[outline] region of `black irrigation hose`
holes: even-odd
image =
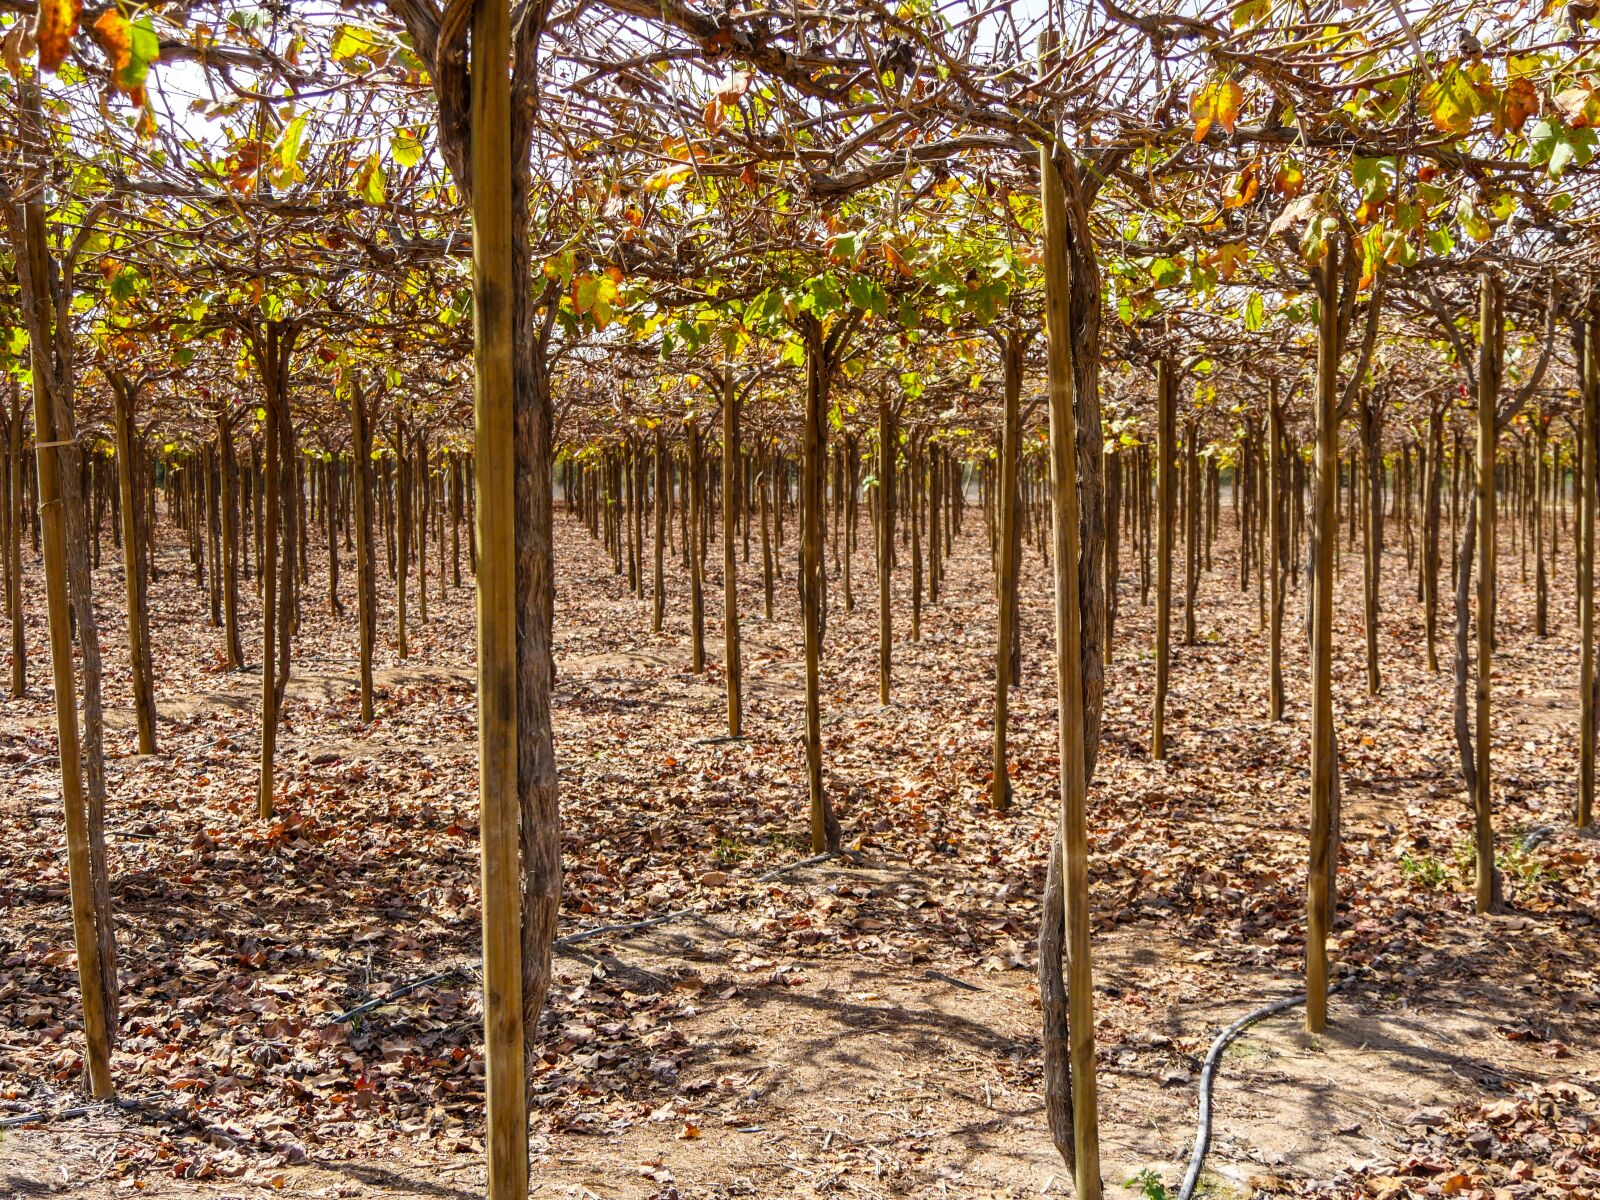
[[[401,987],[381,997],[371,999],[333,1017],[331,1023],[343,1023],[395,1002],[424,988],[462,973],[463,967],[456,966]]]
[[[699,913],[698,909],[687,908],[633,922],[603,925],[589,928],[555,939],[552,944],[553,949],[561,950],[598,936],[614,933],[632,933],[672,922]]]
[[[1203,1065],[1199,1086],[1199,1108],[1197,1134],[1188,1167],[1176,1200],[1192,1200],[1210,1147],[1212,1132],[1212,1087],[1222,1052],[1246,1029],[1267,1018],[1299,1006],[1305,1002],[1306,994],[1302,992],[1270,1003],[1253,1011],[1226,1028],[1212,1043]],[[1338,991],[1354,977],[1348,976],[1327,989],[1330,994]]]
[[[41,1110],[8,1117],[0,1118],[0,1129],[10,1128],[43,1123],[55,1120],[84,1117],[95,1111],[87,1105],[63,1110],[51,1111]]]

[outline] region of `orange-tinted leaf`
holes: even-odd
[[[1190,99],[1190,113],[1196,124],[1192,140],[1196,143],[1203,142],[1216,118],[1214,93],[1212,87],[1208,86],[1195,92]]]
[[[1231,178],[1224,192],[1223,208],[1238,208],[1250,203],[1258,194],[1260,186],[1257,165],[1252,163]]]
[[[72,37],[77,34],[82,0],[40,0],[36,22],[36,37],[39,65],[42,70],[54,73],[67,58]]]
[[[647,191],[656,192],[665,192],[682,184],[694,175],[691,167],[679,165],[666,167],[658,171],[646,180],[644,186]]]
[[[1207,259],[1207,265],[1215,266],[1223,282],[1231,281],[1242,267],[1248,263],[1248,249],[1243,243],[1223,243]]]
[[[1495,128],[1497,133],[1517,133],[1521,131],[1528,119],[1539,111],[1539,98],[1533,83],[1525,77],[1511,80],[1500,99],[1495,115]]]
[[[911,276],[913,272],[910,266],[894,246],[885,240],[881,245],[881,251],[885,260],[895,271],[904,276]]]
[[[132,25],[113,7],[100,14],[93,27],[96,40],[104,51],[114,70],[119,71],[127,66],[132,56]]]
[[[1588,87],[1575,86],[1564,90],[1554,96],[1553,103],[1566,119],[1566,123],[1572,127],[1579,128],[1596,124],[1595,117],[1594,94]]]
[[[1274,189],[1287,200],[1299,196],[1304,186],[1304,174],[1298,163],[1289,159],[1283,159],[1275,171],[1273,182]]]
[[[1243,99],[1243,90],[1237,82],[1230,80],[1214,85],[1215,96],[1214,105],[1216,121],[1227,133],[1232,134],[1235,129]]]

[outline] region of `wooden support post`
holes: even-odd
[[[654,527],[653,591],[652,600],[652,631],[659,634],[662,630],[665,611],[664,563],[668,526],[668,499],[670,495],[669,461],[663,428],[659,423],[655,430],[654,450],[655,488],[653,501]]]
[[[1438,402],[1430,400],[1423,523],[1422,572],[1425,636],[1429,671],[1436,674],[1439,670],[1437,647],[1438,581],[1442,513],[1441,506],[1441,493],[1443,478],[1443,412]]]
[[[1165,356],[1158,361],[1156,385],[1158,410],[1156,446],[1157,550],[1156,578],[1157,586],[1155,677],[1152,719],[1152,758],[1158,760],[1166,758],[1164,713],[1169,673],[1171,626],[1172,560],[1174,533],[1173,443],[1175,439],[1175,403],[1176,383],[1171,362]]]
[[[742,665],[738,595],[738,567],[736,557],[736,522],[740,500],[744,494],[739,475],[738,397],[732,367],[730,363],[725,369],[723,385],[722,515],[723,531],[724,647],[726,683],[728,735],[734,737],[742,736]]]
[[[509,78],[509,6],[506,0],[474,0],[471,45],[471,209],[473,233],[476,500],[479,765],[487,1175],[487,1200],[524,1200],[528,1193],[528,1145],[523,991],[522,912],[519,849],[519,756],[514,403],[515,289],[528,284],[514,273]]]
[[[1088,880],[1085,744],[1079,586],[1079,525],[1070,276],[1068,212],[1060,165],[1055,160],[1053,142],[1040,145],[1048,365],[1051,485],[1056,613],[1055,628],[1058,699],[1058,749],[1061,771],[1060,843],[1063,857],[1063,894],[1070,1048],[1075,1183],[1078,1200],[1099,1200],[1102,1193],[1099,1151]]]
[[[1004,385],[999,472],[999,520],[997,588],[998,607],[991,804],[997,810],[1009,809],[1011,798],[1008,767],[1009,690],[1012,683],[1011,664],[1016,606],[1018,531],[1018,469],[1020,454],[1020,411],[1023,365],[1021,340],[1012,332],[1003,343]]]
[[[407,450],[408,439],[405,421],[399,418],[391,435],[395,492],[396,592],[396,655],[403,660],[409,656],[408,630],[409,616],[409,571],[412,554],[411,542],[414,520],[412,511],[413,503],[412,465]]]
[[[225,660],[229,670],[243,667],[243,654],[238,621],[238,589],[240,537],[238,527],[238,504],[234,492],[236,462],[233,449],[231,424],[226,413],[219,413],[217,420],[224,581],[223,594]]]
[[[27,658],[21,577],[23,526],[25,521],[24,490],[26,472],[23,453],[23,404],[20,385],[14,378],[10,382],[12,401],[8,424],[6,453],[9,459],[7,494],[0,499],[7,506],[8,516],[4,545],[0,549],[7,561],[5,602],[8,615],[11,653],[10,693],[13,698],[23,698],[27,689]]]
[[[113,422],[118,479],[129,650],[138,751],[141,755],[156,754],[155,719],[144,550],[146,544],[141,532],[141,498],[137,473],[143,463],[134,416],[133,384],[118,377],[112,381]],[[190,512],[191,522],[199,517],[197,512]]]
[[[878,543],[877,585],[878,589],[878,663],[880,705],[887,705],[890,699],[892,660],[892,572],[894,557],[896,448],[892,409],[887,394],[883,392],[878,399]]]
[[[376,635],[376,598],[374,545],[373,541],[371,437],[364,392],[359,380],[352,379],[350,401],[353,471],[352,480],[355,533],[354,554],[356,558],[360,711],[360,718],[365,724],[373,721],[373,652]]]
[[[1184,535],[1186,556],[1185,567],[1184,645],[1193,647],[1197,640],[1196,607],[1201,559],[1202,509],[1208,498],[1202,496],[1197,421],[1192,414],[1186,422],[1183,443],[1184,467],[1184,494],[1183,511],[1185,531]]]
[[[1597,451],[1600,447],[1600,318],[1591,315],[1583,324],[1582,416],[1584,449],[1578,473],[1582,497],[1580,512],[1580,624],[1581,628],[1579,785],[1575,816],[1577,826],[1584,829],[1591,824],[1595,782],[1596,728],[1595,610],[1594,602],[1595,500],[1597,492]]]
[[[774,494],[773,473],[775,469],[774,458],[769,450],[763,450],[760,457],[761,466],[757,483],[763,570],[764,618],[769,624],[774,618],[774,552],[772,532],[772,498]]]
[[[265,457],[263,478],[264,510],[262,544],[258,559],[263,590],[263,628],[261,740],[258,785],[258,816],[264,820],[273,814],[274,760],[278,715],[275,681],[278,589],[280,502],[280,422],[283,418],[274,384],[269,382],[265,395],[263,434],[265,442]],[[267,332],[267,363],[262,372],[267,375],[275,373],[277,332],[269,325]]]
[[[1383,398],[1372,396],[1371,389],[1363,387],[1359,404],[1360,450],[1359,462],[1361,503],[1359,509],[1361,525],[1363,572],[1363,624],[1367,687],[1367,695],[1375,697],[1382,691],[1378,647],[1383,526],[1382,485],[1383,478],[1382,441]],[[1352,475],[1357,469],[1357,462],[1352,459]]]
[[[1324,1030],[1327,1017],[1327,940],[1330,922],[1329,881],[1331,872],[1332,812],[1335,760],[1332,697],[1332,610],[1334,555],[1337,532],[1337,477],[1339,469],[1337,422],[1337,389],[1341,342],[1338,320],[1339,295],[1339,243],[1330,239],[1324,258],[1313,275],[1319,303],[1317,370],[1314,391],[1316,451],[1316,469],[1313,514],[1316,544],[1311,612],[1311,773],[1306,960],[1306,1028],[1312,1034]]]
[[[1477,413],[1477,510],[1480,547],[1477,584],[1475,723],[1476,782],[1474,801],[1476,908],[1479,913],[1491,912],[1495,903],[1494,838],[1492,816],[1491,675],[1494,634],[1494,591],[1496,583],[1496,506],[1497,412],[1502,365],[1503,311],[1500,281],[1487,270],[1480,277],[1480,314]]]
[[[807,329],[804,429],[802,437],[800,583],[805,662],[805,716],[804,739],[813,852],[838,851],[842,834],[825,791],[823,776],[819,678],[822,636],[823,538],[823,473],[826,456],[827,385],[826,342],[820,326]]]
[[[691,420],[686,424],[687,446],[687,481],[689,496],[685,534],[689,557],[690,580],[691,654],[691,672],[701,675],[705,669],[703,576],[704,551],[703,542],[704,474],[698,421]]]
[[[62,482],[63,450],[50,392],[50,370],[46,346],[54,340],[56,315],[49,288],[50,272],[43,205],[33,198],[22,205],[32,298],[31,327],[37,499],[46,590],[46,598],[66,834],[70,906],[84,1021],[89,1095],[100,1100],[114,1095],[110,1058],[113,1033],[102,972],[101,931],[97,911],[78,716],[69,592],[66,505]],[[38,117],[37,85],[28,84],[22,102],[32,115]]]
[[[1275,722],[1283,720],[1285,699],[1282,663],[1282,635],[1284,600],[1283,558],[1284,552],[1284,488],[1285,480],[1283,411],[1280,403],[1278,378],[1274,375],[1269,382],[1268,461],[1268,509],[1269,543],[1266,563],[1258,564],[1258,569],[1266,569],[1270,578],[1269,644],[1269,719]]]
[[[1534,416],[1535,438],[1533,453],[1534,477],[1531,492],[1531,520],[1533,528],[1535,584],[1535,634],[1539,639],[1548,636],[1548,581],[1545,558],[1545,514],[1544,500],[1549,480],[1548,461],[1548,415],[1541,407]]]

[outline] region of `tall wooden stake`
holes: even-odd
[[[142,499],[135,472],[141,460],[135,424],[133,385],[113,381],[113,422],[119,489],[130,662],[139,753],[144,756],[156,753],[154,700],[142,533],[139,517]]]
[[[229,670],[243,667],[243,654],[238,621],[238,592],[239,556],[238,503],[233,494],[236,464],[232,441],[231,423],[226,412],[218,412],[218,447],[223,559],[223,599],[225,660]]]
[[[659,423],[655,430],[654,448],[655,486],[653,502],[654,522],[654,549],[652,605],[652,631],[658,633],[662,631],[665,609],[664,560],[668,526],[668,500],[670,493],[669,466],[664,431]]]
[[[515,556],[514,319],[513,233],[509,83],[509,8],[507,0],[474,0],[471,45],[471,201],[473,230],[477,592],[481,877],[483,933],[487,1187],[487,1200],[524,1200],[529,1189],[522,980],[522,917],[519,851],[517,610]]]
[[[999,473],[999,557],[997,597],[998,604],[991,806],[999,811],[1009,809],[1011,797],[1008,767],[1009,690],[1012,683],[1010,669],[1016,612],[1017,554],[1020,542],[1017,531],[1020,408],[1023,366],[1020,339],[1009,333],[1004,344],[1004,388]]]
[[[258,815],[264,820],[273,814],[274,760],[278,718],[275,680],[278,589],[280,502],[280,438],[279,423],[286,415],[280,413],[275,384],[269,383],[265,395],[263,434],[266,444],[262,486],[265,501],[262,549],[259,562],[263,587],[263,630],[261,743],[259,760]],[[276,331],[270,325],[265,335],[269,339],[265,373],[270,374],[276,371]]]
[[[1319,307],[1317,370],[1315,385],[1316,471],[1313,519],[1317,538],[1312,603],[1311,688],[1312,698],[1311,775],[1306,960],[1306,1028],[1314,1034],[1325,1029],[1327,1009],[1327,939],[1330,920],[1329,885],[1331,850],[1332,796],[1335,770],[1332,695],[1332,613],[1334,550],[1337,533],[1336,485],[1339,466],[1337,426],[1337,382],[1341,346],[1338,321],[1339,244],[1332,239],[1315,277]]]
[[[1268,440],[1269,542],[1267,563],[1257,565],[1270,575],[1269,648],[1269,716],[1273,722],[1282,721],[1284,712],[1284,692],[1282,662],[1282,633],[1284,598],[1284,581],[1282,573],[1285,465],[1283,461],[1283,416],[1278,393],[1278,379],[1270,377]]]
[[[722,488],[724,616],[724,647],[727,699],[728,735],[734,737],[742,736],[742,670],[738,594],[738,570],[735,551],[736,523],[744,493],[739,478],[740,453],[738,431],[738,399],[731,363],[724,378],[723,413]]]
[[[352,380],[350,403],[352,430],[352,498],[356,541],[357,595],[360,716],[363,723],[371,723],[374,714],[373,679],[373,652],[376,634],[375,594],[373,536],[371,439],[364,392],[359,380]]]
[[[1164,711],[1168,685],[1171,631],[1172,554],[1174,535],[1174,491],[1173,444],[1175,437],[1175,382],[1170,361],[1164,357],[1158,361],[1156,386],[1158,407],[1156,465],[1157,523],[1157,593],[1155,678],[1152,723],[1152,759],[1165,759]]]
[[[704,471],[698,422],[692,419],[686,425],[688,488],[689,494],[687,536],[690,569],[691,669],[694,674],[702,674],[705,669],[703,573],[704,555]]]
[[[1477,501],[1480,548],[1477,587],[1475,721],[1476,785],[1474,799],[1476,878],[1476,908],[1479,913],[1489,913],[1494,905],[1494,837],[1492,819],[1491,675],[1494,632],[1494,596],[1496,569],[1496,490],[1497,412],[1501,371],[1502,303],[1499,279],[1487,270],[1480,278],[1480,325],[1477,412]]]
[[[806,707],[804,737],[813,852],[838,851],[841,833],[824,788],[819,680],[822,632],[823,545],[823,471],[826,455],[826,391],[825,336],[819,327],[807,333],[805,412],[802,445],[800,577],[805,663],[805,697]]]
[[[1186,420],[1183,444],[1184,468],[1184,488],[1185,592],[1183,645],[1194,646],[1197,640],[1196,607],[1201,556],[1200,549],[1202,506],[1205,502],[1201,489],[1197,421],[1193,415]]]
[[[1582,343],[1584,348],[1582,379],[1584,447],[1579,473],[1583,499],[1580,509],[1580,624],[1581,628],[1580,737],[1579,788],[1575,816],[1579,829],[1591,825],[1595,780],[1596,729],[1595,724],[1595,679],[1594,560],[1595,538],[1594,502],[1596,495],[1597,440],[1600,436],[1600,320],[1591,315],[1584,323]]]
[[[1058,693],[1058,749],[1061,768],[1060,842],[1062,847],[1075,1158],[1073,1166],[1078,1200],[1098,1200],[1102,1193],[1099,1151],[1089,907],[1085,745],[1079,599],[1079,520],[1077,486],[1068,219],[1064,186],[1050,142],[1040,145],[1041,192],[1044,226],[1051,478],[1056,606],[1056,658]]]
[[[102,959],[94,893],[89,826],[80,743],[69,592],[65,504],[61,476],[61,449],[53,406],[49,396],[49,368],[41,341],[53,338],[56,316],[50,294],[43,205],[33,200],[22,205],[33,298],[33,388],[39,513],[67,845],[70,905],[84,1019],[89,1092],[96,1100],[110,1097],[114,1090],[110,1067],[112,1034],[101,972]],[[37,113],[37,92],[33,90],[31,110]]]
[[[895,505],[895,468],[896,452],[891,404],[886,393],[878,397],[878,525],[879,529],[877,577],[878,593],[878,656],[880,705],[887,705],[890,699],[892,660],[892,570],[894,558]]]

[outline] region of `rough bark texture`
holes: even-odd
[[[1066,248],[1070,280],[1069,323],[1071,334],[1077,460],[1079,637],[1085,787],[1091,785],[1097,759],[1104,689],[1104,530],[1102,471],[1103,437],[1099,390],[1100,273],[1088,220],[1088,192],[1070,161],[1061,170],[1066,199]],[[1058,833],[1050,858],[1038,943],[1046,1113],[1053,1140],[1065,1162],[1073,1162],[1074,1125],[1070,1014],[1062,965],[1066,938],[1062,852]]]

